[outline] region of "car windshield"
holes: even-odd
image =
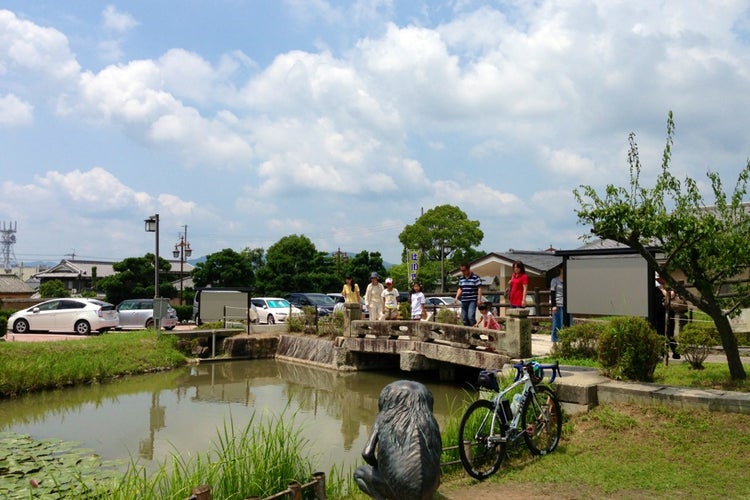
[[[311,295],[307,297],[313,305],[331,305],[335,304],[334,300],[330,297],[326,295]]]
[[[274,300],[269,300],[267,301],[268,307],[275,308],[289,308],[290,304],[287,300],[283,299],[272,299]]]

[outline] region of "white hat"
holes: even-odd
[[[392,278],[388,277],[390,278],[386,278],[385,283],[388,284],[392,284],[393,282]]]

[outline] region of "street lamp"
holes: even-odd
[[[184,230],[182,234],[180,234],[180,242],[174,245],[173,256],[180,259],[180,305],[183,305],[183,283],[184,281],[183,268],[186,257],[190,257],[192,253],[192,249],[190,248],[190,244],[187,240],[187,225],[183,225]]]
[[[155,291],[154,299],[159,299],[159,226],[159,215],[158,213],[144,220],[145,224],[145,232],[155,232],[155,254],[154,263],[155,273],[154,275]],[[158,330],[158,323],[157,328]]]

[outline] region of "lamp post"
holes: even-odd
[[[144,220],[145,224],[145,232],[155,232],[155,249],[154,266],[155,270],[154,273],[155,292],[154,297],[155,299],[159,298],[159,222],[159,215],[158,213]]]
[[[186,257],[190,257],[192,253],[192,249],[190,248],[190,244],[187,240],[187,225],[183,225],[183,234],[180,234],[180,242],[176,243],[173,252],[173,256],[180,259],[180,305],[183,305],[183,285],[184,277],[183,272],[184,262],[186,261]]]

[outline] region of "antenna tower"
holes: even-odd
[[[2,257],[4,269],[6,273],[10,273],[13,267],[18,265],[13,248],[13,246],[16,242],[16,237],[15,235],[17,227],[17,222],[9,222],[7,227],[5,221],[3,221],[0,231],[0,242],[2,246]]]

